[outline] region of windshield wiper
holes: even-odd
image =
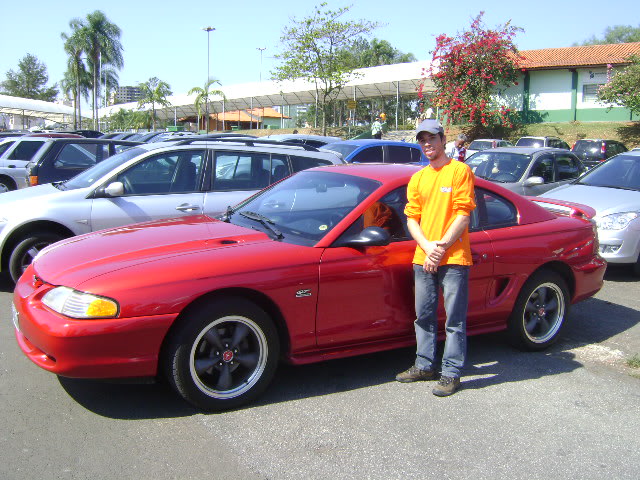
[[[262,224],[268,230],[274,235],[275,239],[281,239],[285,237],[277,228],[273,226],[275,222],[267,217],[252,211],[241,211],[240,215],[247,218],[258,222]]]
[[[231,206],[227,206],[225,213],[220,216],[220,220],[224,222],[229,223],[230,222],[230,218],[233,213],[235,213],[232,207]]]

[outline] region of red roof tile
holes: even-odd
[[[640,55],[640,42],[626,43],[558,48],[520,51],[520,53],[525,59],[521,61],[521,67],[528,69],[545,69],[559,67],[599,66],[627,64],[629,55]]]

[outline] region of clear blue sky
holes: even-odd
[[[122,43],[124,47],[124,67],[119,74],[121,85],[136,85],[154,75],[169,83],[174,93],[186,93],[192,86],[203,86],[207,76],[207,34],[201,27],[210,26],[217,28],[210,35],[210,73],[225,85],[257,81],[260,76],[260,52],[256,47],[267,47],[263,54],[262,78],[267,79],[276,61],[271,57],[279,51],[281,31],[292,17],[302,18],[310,14],[320,1],[242,0],[232,2],[212,1],[132,1],[112,0],[108,2],[64,0],[60,1],[3,1],[0,24],[3,51],[0,55],[0,80],[4,80],[9,69],[17,70],[18,61],[27,53],[31,53],[47,66],[50,84],[60,81],[65,69],[66,60],[60,33],[69,31],[69,21],[98,9],[122,29]],[[593,35],[601,37],[607,26],[630,24],[637,28],[640,18],[640,2],[636,0],[617,0],[606,2],[591,0],[576,2],[541,0],[536,2],[459,0],[455,2],[397,2],[390,0],[353,1],[353,6],[347,18],[365,19],[382,24],[371,36],[389,41],[396,49],[412,53],[420,60],[428,59],[435,43],[435,36],[444,33],[452,35],[468,27],[480,10],[485,10],[485,25],[493,27],[509,21],[525,30],[515,38],[520,50],[570,46]],[[347,6],[349,2],[326,0],[332,8]]]

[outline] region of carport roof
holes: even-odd
[[[212,97],[209,109],[211,113],[234,110],[242,110],[279,105],[315,104],[315,84],[302,80],[278,82],[274,81],[245,83],[219,87],[224,93],[226,98]],[[418,87],[422,82],[423,70],[429,67],[429,61],[416,62],[381,66],[355,70],[355,76],[338,95],[338,99],[347,100],[412,94],[416,96]],[[180,94],[167,97],[172,106],[164,108],[155,108],[158,118],[176,118],[196,116],[197,112],[194,105],[195,95]],[[99,110],[99,117],[109,116],[122,109],[139,110],[136,102],[114,105]],[[432,85],[429,80],[425,86],[425,90],[432,90]],[[152,106],[146,105],[140,110],[149,110]]]
[[[42,118],[60,123],[71,123],[73,116],[73,108],[64,105],[38,100],[28,99],[0,94],[0,113]]]

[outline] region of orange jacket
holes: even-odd
[[[461,215],[468,216],[475,207],[474,194],[474,178],[469,166],[461,162],[451,160],[438,170],[429,165],[413,175],[408,185],[407,192],[408,202],[405,208],[405,214],[419,223],[426,238],[430,241],[438,241],[442,238],[456,216]],[[468,228],[453,245],[449,247],[440,264],[472,265]],[[412,262],[420,265],[424,264],[426,254],[418,245]]]

